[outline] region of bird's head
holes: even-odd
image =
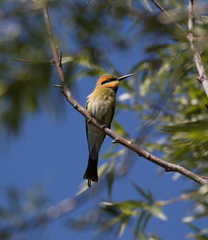
[[[108,88],[112,88],[116,90],[118,89],[121,79],[122,80],[129,77],[135,75],[133,74],[127,74],[129,75],[125,75],[120,77],[116,77],[109,75],[105,75],[99,78],[96,84],[96,87],[101,86]]]

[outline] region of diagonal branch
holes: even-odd
[[[177,27],[184,32],[186,31],[182,26],[175,22],[171,15],[155,0],[152,0],[152,1],[160,11],[161,11],[168,17],[172,24],[173,24]]]
[[[86,109],[81,106],[73,97],[71,92],[64,79],[64,74],[58,53],[55,45],[49,16],[48,11],[46,7],[44,7],[43,10],[44,17],[48,36],[49,38],[50,44],[58,74],[60,78],[62,84],[63,92],[68,102],[90,122],[102,131],[107,135],[112,138],[114,143],[118,143],[122,145],[131,150],[140,156],[157,165],[162,167],[168,172],[172,171],[173,172],[178,172],[188,178],[191,179],[197,183],[202,184],[208,183],[207,181],[190,171],[178,165],[167,162],[164,160],[155,156],[131,142],[125,139],[108,128],[104,126],[88,113]]]

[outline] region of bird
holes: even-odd
[[[120,77],[116,77],[109,75],[105,75],[99,78],[93,91],[87,98],[86,105],[86,109],[89,113],[92,116],[107,128],[110,128],[112,120],[114,115],[116,100],[116,93],[120,85],[120,81],[134,75],[135,74],[128,74]],[[88,143],[89,156],[86,170],[83,177],[84,179],[88,180],[88,187],[91,187],[91,182],[98,182],[98,175],[97,171],[99,152],[106,135],[105,133],[93,125],[89,120],[85,120],[87,141]]]

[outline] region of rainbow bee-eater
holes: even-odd
[[[101,123],[105,126],[109,128],[111,124],[113,117],[115,109],[116,99],[116,93],[119,87],[120,81],[124,79],[133,75],[134,74],[130,74],[119,77],[115,77],[110,75],[105,75],[99,78],[93,91],[87,98],[86,104],[86,108],[90,115],[94,117]],[[88,186],[91,187],[91,181],[96,182],[98,181],[98,176],[97,169],[99,152],[102,144],[106,135],[106,134],[93,125],[91,122],[86,120],[86,132],[88,144],[89,153],[88,164],[83,178],[88,180]]]

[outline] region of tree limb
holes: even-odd
[[[60,63],[60,59],[54,41],[51,25],[47,7],[43,7],[43,12],[48,36],[49,38],[50,44],[54,59],[55,65],[63,87],[63,93],[65,96],[68,102],[90,122],[113,139],[113,141],[122,145],[136,153],[140,156],[157,165],[160,166],[166,170],[164,171],[170,172],[170,171],[174,172],[178,172],[186,177],[191,179],[197,183],[202,184],[208,183],[207,182],[207,181],[190,171],[178,165],[170,163],[162,159],[155,156],[131,142],[125,139],[111,130],[111,129],[105,127],[93,117],[89,114],[87,110],[80,105],[73,97],[71,92],[65,81],[64,74],[62,67]]]

